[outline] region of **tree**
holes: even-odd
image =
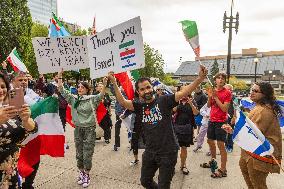
[[[6,59],[10,52],[16,47],[23,61],[28,67],[30,63],[33,59],[33,49],[31,41],[31,36],[32,20],[31,15],[29,9],[27,5],[27,0],[1,0],[0,3],[1,10],[0,13],[0,42],[1,46],[0,51],[0,56],[1,54],[0,60],[1,62]]]
[[[212,78],[218,73],[219,73],[219,68],[218,63],[216,58],[215,57],[214,62],[210,70],[210,71]]]
[[[38,37],[47,37],[48,35],[48,27],[38,22],[33,22],[33,24],[31,30],[31,38]],[[35,77],[37,77],[39,73],[38,72],[38,67],[36,62],[35,53],[34,55],[34,50],[33,47],[31,52],[30,50],[30,55],[31,55],[30,59],[28,63],[26,63],[27,67],[27,68],[31,74],[32,75]]]
[[[163,80],[162,80],[164,84],[171,86],[175,86],[179,83],[175,80],[171,78],[173,77],[170,77],[174,74],[167,73],[166,75],[165,73]]]
[[[77,30],[73,33],[70,34],[73,36],[80,36],[87,35],[87,32],[84,28],[83,30],[79,29]]]
[[[149,45],[145,43],[144,46],[145,65],[145,67],[141,69],[139,69],[139,73],[141,77],[153,77],[158,78],[161,80],[163,80],[165,74],[163,70],[164,65],[164,61],[161,54],[156,50],[155,49],[150,47]]]
[[[33,22],[33,24],[31,30],[31,36],[32,38],[37,37],[47,37],[48,35],[48,28],[47,26],[42,24],[38,22]]]
[[[246,84],[244,80],[237,79],[235,76],[231,76],[229,82],[233,87],[235,91],[244,91],[249,89],[249,88]]]

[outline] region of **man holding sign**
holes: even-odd
[[[159,98],[155,98],[153,91],[153,87],[149,78],[142,78],[138,79],[135,85],[135,89],[142,100],[137,102],[137,101],[126,100],[122,95],[118,87],[115,79],[113,73],[109,73],[109,79],[113,84],[117,100],[120,104],[126,108],[135,112],[138,120],[141,122],[144,132],[146,143],[146,148],[142,158],[141,183],[145,188],[161,188],[166,189],[170,188],[171,181],[174,174],[174,170],[177,160],[178,144],[173,129],[171,117],[173,108],[178,105],[179,100],[183,97],[191,93],[205,78],[208,71],[204,66],[201,66],[198,78],[189,85],[174,94],[169,95],[165,95]],[[157,184],[153,179],[155,173],[159,168],[159,183]]]

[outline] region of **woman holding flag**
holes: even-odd
[[[79,170],[79,175],[77,183],[84,187],[88,187],[90,183],[90,178],[89,173],[92,167],[92,159],[94,151],[96,136],[95,130],[96,122],[96,116],[94,111],[97,107],[103,98],[105,93],[105,87],[107,83],[107,78],[103,78],[103,85],[102,89],[100,93],[96,95],[90,95],[90,88],[87,82],[80,82],[78,86],[78,96],[73,96],[68,90],[64,89],[63,85],[62,78],[63,71],[58,73],[58,87],[59,91],[66,100],[71,106],[72,120],[75,126],[74,135],[74,139],[75,143],[76,151],[77,166]]]
[[[264,136],[267,141],[267,144],[261,144],[259,149],[264,152],[269,151],[272,149],[273,153],[271,155],[261,156],[261,153],[257,153],[255,149],[254,153],[242,149],[241,156],[239,163],[243,176],[249,189],[267,189],[266,179],[269,173],[280,173],[280,167],[282,156],[282,137],[279,123],[278,116],[282,114],[280,107],[276,104],[273,87],[269,83],[265,82],[258,82],[253,85],[250,95],[250,99],[257,105],[249,113],[248,117],[256,126],[261,132]],[[231,133],[233,132],[232,128],[228,125],[224,125],[223,127],[227,132]],[[272,145],[273,148],[269,147]]]

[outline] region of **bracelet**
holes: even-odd
[[[62,76],[61,78],[57,78],[59,79],[63,79]]]

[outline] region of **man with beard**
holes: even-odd
[[[198,78],[189,85],[186,86],[181,90],[171,95],[166,95],[156,98],[153,92],[153,87],[149,78],[140,78],[135,84],[135,89],[141,99],[142,100],[136,101],[126,100],[122,95],[117,85],[114,77],[112,73],[109,73],[109,79],[113,84],[118,102],[127,109],[134,111],[143,129],[146,143],[146,147],[142,157],[141,179],[140,180],[143,187],[150,189],[155,189],[159,188],[168,189],[170,188],[171,181],[174,174],[174,170],[177,160],[178,144],[173,129],[171,117],[173,108],[178,105],[179,100],[183,97],[189,95],[205,78],[208,71],[204,66],[201,65]],[[152,179],[159,168],[159,180],[158,184]]]
[[[19,71],[21,72],[15,72],[13,75],[12,80],[12,84],[13,88],[18,88],[22,87],[25,95],[24,98],[25,103],[26,103],[31,106],[37,102],[42,99],[39,95],[35,93],[32,89],[28,88],[28,76],[26,72],[25,72]],[[25,178],[25,182],[22,183],[22,189],[33,189],[33,183],[37,173],[39,167],[40,161],[34,165],[33,166],[34,171],[28,176]]]

